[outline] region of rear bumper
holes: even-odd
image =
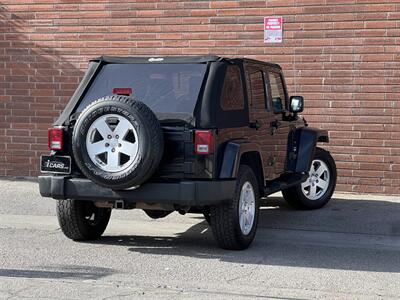
[[[147,183],[134,190],[129,190],[115,191],[111,189],[99,186],[85,178],[72,178],[68,176],[43,175],[38,177],[40,193],[43,197],[50,197],[56,199],[75,199],[91,201],[107,201],[122,200],[127,203],[134,203],[141,202],[145,203],[186,205],[195,206],[218,204],[233,197],[236,180],[210,181],[185,181],[170,183]]]

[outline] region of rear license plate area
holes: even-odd
[[[70,174],[71,172],[71,157],[67,156],[59,156],[55,155],[51,156],[46,155],[42,155],[40,161],[41,168],[41,172],[46,173]]]

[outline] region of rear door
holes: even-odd
[[[271,108],[269,118],[269,130],[268,134],[272,143],[274,144],[273,157],[273,162],[272,160],[274,177],[277,177],[284,173],[287,155],[287,149],[288,137],[290,130],[290,125],[289,121],[285,120],[284,115],[288,106],[288,97],[283,77],[280,70],[269,67],[265,67],[264,69],[267,87],[267,91],[268,104]]]
[[[264,66],[260,64],[246,63],[245,65],[247,89],[248,90],[249,106],[249,119],[250,125],[249,136],[249,140],[258,144],[261,151],[265,180],[271,180],[275,178],[274,162],[276,157],[275,150],[275,142],[270,133],[270,122],[275,118],[271,106],[270,101],[268,101],[269,89]]]
[[[280,176],[285,170],[288,137],[289,131],[289,122],[285,120],[284,116],[287,100],[287,94],[282,76],[280,70],[262,64],[246,63],[245,66],[249,103],[249,118],[251,130],[249,138],[260,146],[263,164],[264,172],[266,180],[272,180]]]

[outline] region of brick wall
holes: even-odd
[[[344,191],[399,194],[400,174],[400,1],[370,0],[310,0],[228,1],[169,1],[75,0],[0,0],[0,176],[34,176],[38,174],[38,156],[46,151],[46,131],[78,84],[89,58],[100,55],[190,55],[210,53],[229,56],[243,56],[276,62],[283,66],[291,93],[304,95],[306,100],[305,117],[312,125],[330,129],[331,142],[328,147],[336,159],[339,170],[338,190]],[[282,16],[284,20],[284,43],[275,45],[264,45],[263,40],[263,17],[270,15]]]

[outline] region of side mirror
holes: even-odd
[[[304,100],[302,96],[291,96],[290,99],[290,108],[289,106],[290,112],[294,113],[298,113],[303,111],[304,107]]]

